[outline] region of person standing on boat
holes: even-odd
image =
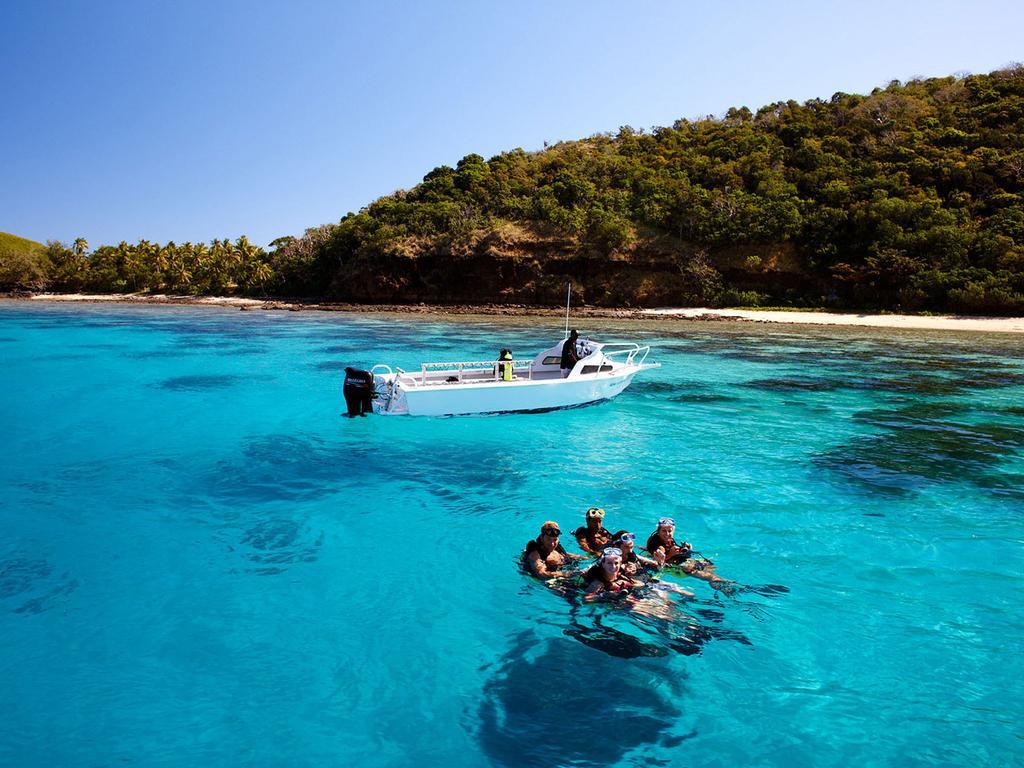
[[[603,519],[605,515],[605,509],[593,507],[586,511],[586,526],[582,526],[576,529],[573,534],[582,549],[593,554],[599,554],[610,544],[612,537],[610,532],[603,527]]]
[[[513,361],[513,356],[511,350],[504,348],[500,351],[499,360],[497,367],[499,380],[504,381],[513,381],[513,363],[504,361]]]
[[[560,569],[574,560],[583,559],[585,556],[568,553],[561,545],[559,539],[561,531],[557,523],[553,521],[545,521],[542,526],[540,534],[536,540],[532,540],[528,543],[522,556],[522,561],[525,567],[534,575],[542,579],[549,579],[561,577],[568,575]]]
[[[560,366],[563,378],[567,377],[580,358],[577,351],[578,331],[574,328],[563,344],[562,348]]]

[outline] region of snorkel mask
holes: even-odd
[[[621,559],[622,555],[622,549],[615,547],[606,548],[602,551],[601,562],[605,562],[608,558],[613,557],[617,557]]]
[[[605,510],[602,508],[592,507],[587,510],[586,514],[587,520],[595,519],[599,521],[605,516]]]

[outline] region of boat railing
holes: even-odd
[[[650,351],[650,345],[642,346],[636,343],[630,342],[618,342],[602,344],[601,351],[606,357],[614,359],[619,356],[625,356],[625,360],[621,362],[626,365],[640,365],[645,361]]]
[[[411,386],[417,386],[415,375],[406,371],[400,367],[396,366],[395,371],[395,382],[403,382]]]
[[[408,373],[400,369],[396,369],[398,376],[404,383],[414,386],[420,386],[437,383],[464,383],[466,373],[491,371],[491,377],[476,377],[470,380],[474,382],[491,381],[501,381],[499,366],[511,364],[514,370],[526,368],[527,374],[527,379],[532,381],[533,373],[532,360],[490,360],[488,361],[461,361],[421,363],[419,374]],[[449,372],[456,378],[455,382],[428,381],[428,374],[432,372]]]

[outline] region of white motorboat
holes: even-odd
[[[658,363],[646,362],[651,347],[631,343],[603,343],[579,340],[577,350],[581,357],[566,376],[560,368],[562,341],[530,360],[498,360],[422,363],[419,371],[407,371],[385,365],[375,365],[371,370],[374,381],[373,411],[378,414],[435,416],[551,410],[585,405],[615,397],[629,385],[636,374],[642,370],[659,367]]]

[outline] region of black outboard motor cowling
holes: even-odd
[[[372,412],[372,400],[374,393],[374,382],[373,375],[368,371],[351,367],[346,367],[343,391],[349,418],[360,415],[364,416]]]

